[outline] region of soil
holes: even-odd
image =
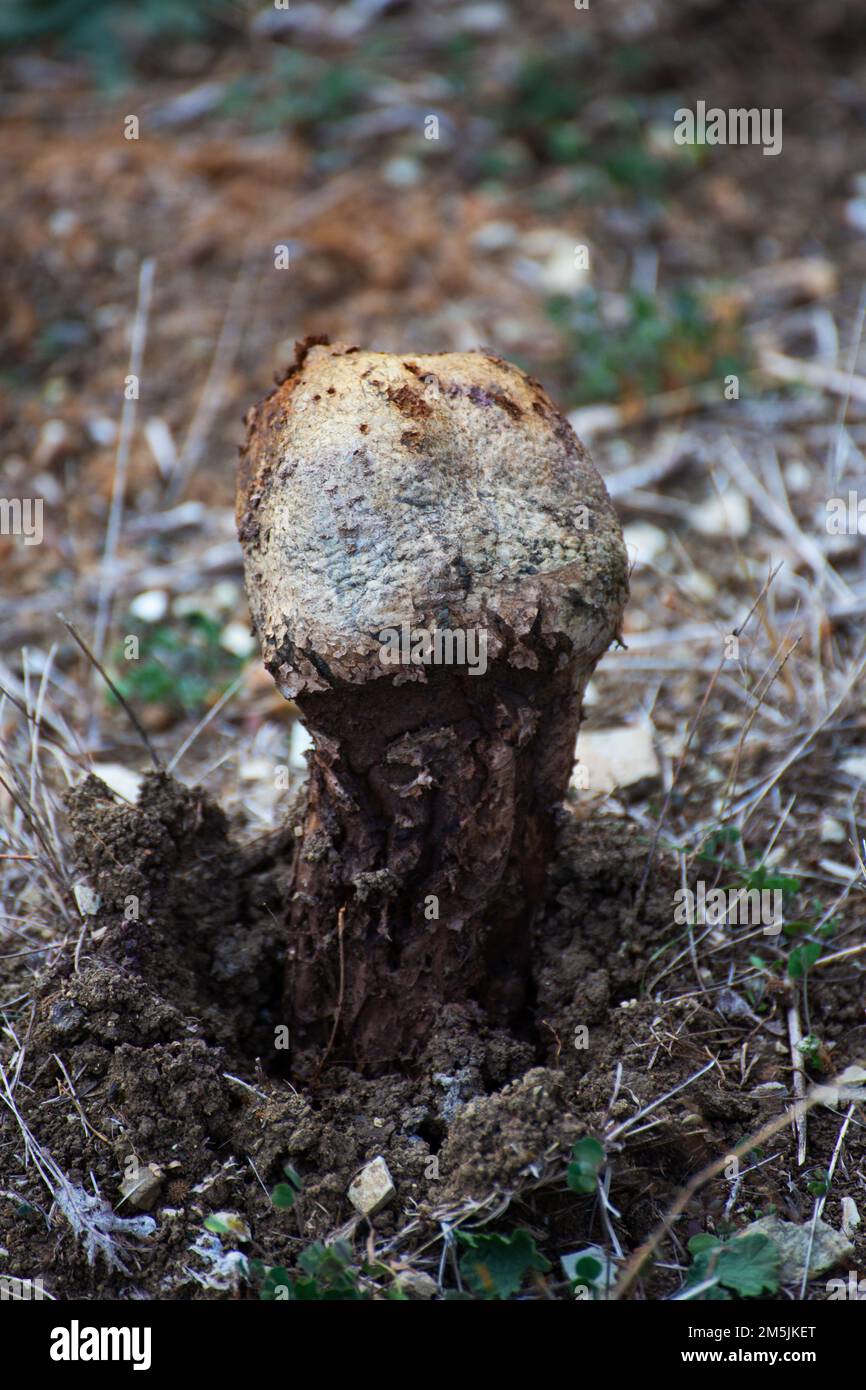
[[[284,935],[274,913],[288,869],[292,825],[245,848],[232,844],[223,813],[204,796],[157,772],[146,778],[137,807],[123,805],[92,775],[68,796],[79,873],[101,897],[93,937],[43,976],[28,1044],[27,1086],[18,1101],[31,1132],[75,1184],[103,1195],[122,1217],[138,1215],[120,1200],[120,1184],[133,1156],[160,1178],[152,1232],[121,1231],[114,1268],[104,1259],[92,1265],[65,1222],[45,1222],[46,1193],[32,1164],[5,1163],[14,1203],[0,1204],[0,1236],[10,1267],[41,1275],[55,1297],[124,1298],[256,1297],[255,1286],[215,1260],[202,1222],[209,1213],[231,1210],[250,1231],[243,1251],[288,1268],[309,1242],[364,1225],[347,1200],[347,1186],[367,1160],[384,1155],[396,1188],[396,1199],[373,1219],[377,1242],[398,1251],[404,1229],[437,1231],[443,1213],[509,1212],[507,1229],[519,1218],[551,1260],[599,1235],[596,1201],[568,1191],[562,1177],[572,1143],[688,1082],[714,1052],[721,1062],[653,1111],[653,1125],[625,1142],[614,1162],[612,1197],[636,1246],[691,1175],[780,1110],[779,1089],[766,1093],[766,1082],[788,1081],[778,1018],[729,1018],[688,995],[690,965],[664,1005],[648,993],[656,948],[670,940],[671,871],[662,861],[641,895],[648,846],[637,828],[621,818],[587,821],[574,806],[561,812],[558,851],[532,941],[532,1024],[521,1037],[490,1028],[469,1008],[444,1009],[412,1073],[365,1078],[330,1056],[315,1086],[294,1087],[290,1049],[278,1049]],[[856,1001],[824,985],[812,998],[813,1024],[834,1049],[834,1068],[845,1065]],[[791,1220],[807,1217],[807,1201],[784,1179],[785,1161],[750,1189],[756,1215],[771,1205]],[[710,1183],[687,1216],[690,1234],[719,1222],[728,1188]],[[277,1210],[268,1197],[288,1161],[303,1181],[302,1193],[292,1211]],[[811,1122],[810,1159],[827,1164],[839,1125],[829,1116]],[[849,1137],[848,1165],[863,1161],[860,1134]],[[793,1150],[787,1127],[774,1138],[774,1152]],[[653,1272],[654,1296],[665,1290],[665,1270]],[[748,1050],[751,1069],[746,1088],[738,1064]]]

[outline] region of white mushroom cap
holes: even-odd
[[[238,492],[238,522],[251,606],[268,667],[287,696],[395,675],[379,658],[381,631],[401,626],[486,629],[489,655],[520,665],[535,665],[531,643],[568,644],[589,658],[597,658],[617,634],[627,593],[627,562],[620,527],[602,481],[582,444],[539,385],[516,367],[486,352],[393,355],[316,342],[300,346],[295,365],[277,388],[251,412]]]

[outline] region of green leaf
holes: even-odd
[[[233,1233],[226,1221],[219,1217],[212,1215],[208,1215],[204,1221],[204,1227],[209,1231],[216,1234],[222,1235],[227,1234],[229,1235]]]
[[[691,1238],[688,1242],[688,1249],[691,1254],[698,1255],[722,1245],[722,1243],[716,1236],[706,1233],[699,1233]]]
[[[773,873],[767,869],[766,865],[759,866],[743,874],[743,881],[749,890],[769,891],[780,890],[785,899],[796,895],[801,889],[801,880],[791,876],[783,874]]]
[[[598,1140],[588,1136],[576,1141],[572,1150],[573,1162],[567,1167],[566,1180],[570,1189],[582,1195],[592,1194],[596,1189],[598,1174],[604,1162],[606,1152]]]
[[[686,1287],[693,1287],[711,1280],[742,1297],[757,1297],[764,1293],[776,1293],[779,1286],[780,1251],[766,1235],[757,1234],[741,1236],[724,1243],[718,1241],[713,1237],[695,1237],[689,1243],[689,1249],[696,1256],[686,1278]],[[704,1296],[719,1297],[719,1292],[708,1290]]]
[[[826,1196],[830,1189],[830,1178],[829,1173],[821,1170],[813,1170],[809,1177],[806,1186],[811,1195],[818,1197]]]
[[[279,1209],[289,1209],[293,1207],[296,1195],[295,1191],[288,1183],[278,1183],[271,1193],[271,1201],[273,1205]]]
[[[711,831],[698,854],[697,858],[703,861],[716,862],[720,851],[724,846],[738,843],[741,838],[740,831],[734,827],[719,827]]]
[[[458,1240],[468,1247],[460,1260],[460,1272],[473,1292],[486,1300],[506,1300],[519,1291],[527,1274],[532,1270],[546,1272],[551,1268],[550,1263],[538,1251],[534,1241],[527,1231],[520,1229],[508,1236],[476,1234],[458,1231]]]
[[[282,1292],[284,1288],[291,1291],[292,1285],[292,1281],[288,1272],[284,1267],[276,1266],[268,1268],[258,1297],[263,1301],[279,1301],[286,1298]]]
[[[779,1271],[781,1256],[777,1246],[769,1237],[758,1233],[736,1238],[723,1248],[718,1261],[719,1282],[743,1297],[757,1297],[764,1293],[776,1293],[779,1286]]]
[[[791,979],[799,979],[804,977],[810,968],[819,958],[823,949],[820,943],[809,942],[794,948],[791,952],[788,960],[787,973]]]
[[[274,1206],[280,1209],[289,1209],[293,1207],[294,1203],[302,1188],[302,1181],[299,1175],[291,1165],[287,1163],[282,1166],[288,1182],[277,1184],[271,1194],[271,1200]]]

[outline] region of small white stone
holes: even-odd
[[[52,235],[62,238],[68,236],[74,232],[79,225],[79,218],[77,213],[71,209],[62,208],[56,210],[50,215],[48,225]]]
[[[548,294],[571,294],[591,282],[592,250],[578,233],[569,234],[557,228],[539,227],[521,237],[519,245],[520,254],[514,262],[515,273],[523,282]],[[587,246],[589,265],[585,266],[578,250]]]
[[[429,1275],[421,1271],[411,1270],[405,1270],[398,1274],[395,1282],[398,1289],[409,1296],[424,1299],[434,1298],[438,1291],[438,1287],[435,1280]]]
[[[385,1160],[382,1156],[377,1156],[355,1177],[348,1190],[348,1197],[354,1207],[362,1216],[369,1217],[378,1213],[395,1196],[395,1188]]]
[[[234,581],[226,579],[220,581],[213,586],[213,599],[220,609],[230,610],[234,608],[241,594],[240,587]]]
[[[717,587],[712,577],[703,571],[694,570],[688,575],[687,586],[689,591],[696,599],[706,602],[713,600],[717,594]]]
[[[499,251],[513,244],[516,238],[516,228],[512,222],[493,220],[480,225],[471,236],[471,244],[475,250],[489,253]]]
[[[77,883],[72,887],[75,899],[81,913],[85,915],[95,915],[98,911],[101,904],[101,896],[88,886],[82,883]]]
[[[578,762],[572,775],[572,785],[578,790],[599,794],[610,794],[618,788],[632,786],[647,779],[657,779],[660,773],[660,768],[654,747],[652,726],[645,720],[638,724],[603,730],[581,732],[577,749]]]
[[[68,443],[68,433],[66,424],[60,419],[49,419],[43,424],[33,457],[33,463],[37,469],[44,468],[56,462]]]
[[[117,763],[93,763],[92,772],[113,791],[131,804],[136,804],[143,779],[143,775]]]
[[[822,859],[817,863],[821,869],[832,877],[837,878],[843,881],[851,881],[856,875],[856,869],[852,869],[852,865],[842,863],[828,859]]]
[[[866,233],[866,198],[859,197],[848,201],[845,206],[845,215],[848,225],[858,232]]]
[[[223,630],[220,636],[220,644],[223,648],[239,658],[245,658],[251,655],[257,645],[255,637],[250,633],[248,626],[240,622],[229,622]]]
[[[153,623],[161,621],[165,617],[168,606],[168,599],[165,591],[156,589],[140,592],[131,602],[129,606],[130,612],[142,622]]]
[[[250,757],[240,762],[239,769],[240,779],[245,782],[252,782],[269,780],[273,778],[275,767],[273,760],[265,756]]]
[[[121,1196],[128,1205],[143,1211],[151,1211],[159,1196],[161,1188],[161,1176],[151,1165],[144,1165],[132,1176],[125,1178],[121,1185]]]
[[[743,539],[749,532],[751,519],[748,499],[741,493],[733,489],[728,489],[722,496],[714,495],[696,508],[691,514],[692,525],[700,534],[718,538],[723,540],[728,537]]]
[[[846,1196],[841,1198],[841,1227],[843,1235],[851,1239],[862,1222],[857,1205],[853,1198]]]
[[[787,464],[784,470],[784,477],[786,486],[790,492],[799,493],[806,492],[813,482],[813,473],[801,459],[794,459]]]
[[[57,479],[49,473],[40,473],[32,478],[32,491],[37,497],[41,497],[49,506],[59,506],[64,498],[64,491]]]
[[[459,30],[482,36],[496,33],[504,28],[509,19],[509,14],[506,7],[491,0],[480,0],[480,2],[462,6],[454,17]]]
[[[312,738],[305,726],[297,718],[292,724],[290,733],[289,764],[293,770],[306,773],[308,769],[305,753],[314,746]]]
[[[637,564],[652,564],[668,547],[668,538],[660,528],[650,523],[638,522],[624,528],[624,539],[630,558]]]
[[[163,478],[169,478],[177,462],[177,448],[170,427],[164,419],[154,416],[147,420],[144,427],[144,435],[159,470]]]
[[[849,757],[843,760],[841,764],[841,770],[849,776],[859,781],[861,780],[866,781],[866,755],[860,753]]]
[[[828,815],[821,817],[819,831],[821,843],[845,843],[848,837],[845,827],[839,821]]]
[[[390,186],[397,188],[411,187],[419,182],[422,174],[421,166],[418,161],[407,156],[396,156],[386,162],[382,170],[383,177]]]

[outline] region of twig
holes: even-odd
[[[203,389],[177,461],[173,469],[166,491],[166,505],[176,503],[183,493],[202,456],[212,424],[224,395],[225,383],[237,353],[243,330],[244,313],[248,306],[247,282],[250,247],[248,247],[230,292],[220,332]]]
[[[758,361],[761,371],[776,380],[804,385],[839,396],[848,401],[852,399],[866,404],[866,378],[818,363],[795,358],[769,349],[765,349],[759,353]]]
[[[805,1299],[806,1286],[808,1281],[811,1256],[816,1228],[824,1208],[841,1149],[855,1109],[855,1104],[852,1102],[841,1125],[827,1173],[826,1183],[827,1189],[823,1195],[816,1199],[810,1228],[800,1292],[801,1301]]]
[[[766,519],[788,542],[803,562],[809,566],[817,577],[827,580],[837,599],[847,601],[850,596],[850,588],[834,569],[819,545],[812,537],[804,534],[791,512],[778,497],[773,496],[752,471],[731,438],[726,436],[722,442],[723,461],[731,478],[759,509]]]
[[[727,658],[724,652],[712,675],[699,708],[693,720],[686,740],[676,765],[661,808],[641,880],[638,889],[636,901],[638,905],[642,904],[648,880],[654,863],[660,837],[676,784],[683,767],[693,739]],[[734,628],[731,635],[737,638],[741,635],[778,572],[778,566],[768,577],[748,613],[738,628]]]
[[[787,1011],[787,1023],[793,1073],[793,1090],[796,1103],[792,1110],[792,1120],[797,1140],[797,1162],[800,1167],[805,1162],[807,1145],[806,1116],[801,1104],[806,1094],[806,1084],[804,1058],[801,1046],[803,1037],[799,1013],[799,1002],[795,991]]]
[[[758,806],[785,774],[800,758],[815,738],[836,714],[850,694],[866,665],[866,646],[863,653],[856,661],[842,689],[834,701],[791,752],[784,758],[770,778],[764,784],[757,795],[753,797],[745,797],[733,810],[734,815],[748,807],[749,817],[753,815]]]
[[[73,1084],[66,1067],[59,1055],[54,1052],[53,1056],[60,1068],[67,1084],[70,1097],[82,1121],[86,1133],[91,1133],[105,1144],[110,1146],[110,1141],[98,1130],[90,1122],[76,1094]]]
[[[162,771],[162,764],[147,734],[133,710],[105,670],[101,663],[88,647],[74,626],[62,613],[58,613],[58,617],[86,657],[90,660],[126,713],[140,737],[149,754],[155,770]]]
[[[834,953],[830,955],[821,957],[811,965],[810,969],[814,969],[826,966],[832,963],[861,954],[866,950],[866,943],[862,943]]]
[[[845,425],[850,399],[850,390],[846,389],[840,402],[832,446],[833,460],[831,469],[829,447],[825,467],[825,477],[828,497],[835,488],[840,471],[841,455],[840,442],[845,433]],[[862,288],[855,329],[849,350],[847,374],[849,383],[854,379],[866,317],[866,289]]]
[[[182,743],[169,762],[166,769],[167,773],[172,773],[182,757],[204,729],[234,695],[240,687],[244,679],[244,675],[242,672],[228,687]]]
[[[111,608],[112,575],[122,518],[129,458],[137,411],[138,390],[131,395],[124,393],[115,463],[113,487],[100,572],[94,645],[97,659],[103,655]],[[147,329],[147,321],[155,267],[155,261],[150,257],[142,261],[139,273],[137,303],[132,327],[128,373],[140,380]]]
[[[692,1075],[642,1108],[637,1112],[617,1126],[609,1133],[605,1135],[605,1142],[610,1143],[628,1132],[636,1122],[652,1112],[660,1105],[699,1079],[718,1064],[714,1057],[709,1063]]]
[[[345,915],[346,910],[345,905],[339,909],[337,927],[339,951],[339,980],[337,1004],[332,1028],[325,1051],[318,1064],[312,1080],[312,1085],[315,1086],[323,1070],[332,1050],[337,1034],[341,1018],[344,997],[345,975],[345,962],[343,938]]]

